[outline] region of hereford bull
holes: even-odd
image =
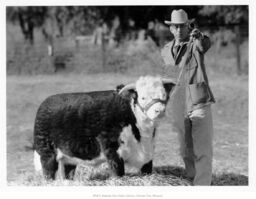
[[[67,93],[54,95],[47,98],[40,106],[36,116],[34,128],[34,162],[36,170],[42,170],[46,179],[55,179],[56,172],[59,168],[61,174],[61,178],[73,179],[77,165],[81,163],[95,166],[107,161],[114,175],[119,176],[123,176],[125,172],[124,165],[125,164],[135,167],[143,173],[152,173],[152,162],[154,151],[155,134],[158,121],[164,114],[169,95],[175,84],[172,80],[155,77],[147,76],[141,77],[134,83],[123,87],[119,92],[116,90],[81,93]]]

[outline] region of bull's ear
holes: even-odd
[[[130,98],[133,98],[136,102],[137,98],[137,93],[135,89],[131,88],[130,89],[124,90],[123,89],[121,93],[119,90],[119,95],[121,95],[125,97],[126,98],[132,99]]]
[[[133,91],[137,92],[134,90],[136,90],[135,83],[130,83],[132,84],[129,84],[125,86],[118,92],[120,96],[122,93],[127,93],[127,91],[131,92],[135,92]]]
[[[163,84],[167,94],[168,95],[173,91],[176,84],[172,82],[168,83],[165,83]]]
[[[162,78],[162,81],[165,89],[168,95],[172,92],[176,84],[175,80],[170,78]]]
[[[129,90],[129,97],[134,99],[135,102],[137,102],[137,98],[138,96],[137,91],[133,90],[135,89],[130,89],[132,90]]]

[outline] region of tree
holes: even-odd
[[[248,28],[248,6],[244,5],[240,6],[204,6],[198,13],[204,16],[207,16],[209,20],[218,24],[219,25],[232,25],[234,29],[236,36],[235,46],[236,46],[237,67],[237,73],[239,76],[242,72],[241,64],[240,45],[241,39],[240,26],[243,25],[247,25]]]
[[[7,20],[8,20],[14,23],[17,22],[19,23],[21,30],[22,33],[24,37],[25,41],[29,41],[32,45],[34,41],[34,32],[33,32],[35,27],[40,27],[44,23],[44,19],[46,12],[46,7],[36,7],[30,6],[26,7],[23,6],[19,7],[7,7]]]
[[[199,12],[200,15],[207,16],[211,23],[215,23],[224,25],[235,24],[239,24],[244,23],[248,24],[248,6],[244,5],[240,6],[203,6],[201,10]]]

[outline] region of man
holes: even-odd
[[[188,19],[187,13],[181,9],[179,10],[174,10],[171,15],[171,21],[165,21],[165,24],[170,25],[170,31],[174,36],[174,40],[169,43],[162,49],[161,54],[167,68],[170,67],[178,68],[179,72],[177,76],[177,83],[176,92],[173,93],[174,113],[175,120],[174,125],[179,132],[181,153],[185,165],[186,175],[193,180],[193,185],[210,185],[212,177],[212,156],[213,152],[212,147],[212,142],[213,128],[211,110],[211,104],[216,102],[209,86],[204,63],[204,55],[211,45],[209,38],[198,30],[192,27],[192,21]]]

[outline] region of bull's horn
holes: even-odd
[[[122,88],[119,92],[119,94],[120,94],[125,91],[127,90],[134,89],[136,88],[135,83],[131,83],[127,85]]]
[[[176,80],[172,78],[162,78],[162,80],[163,84],[167,83],[171,83],[176,84]]]

